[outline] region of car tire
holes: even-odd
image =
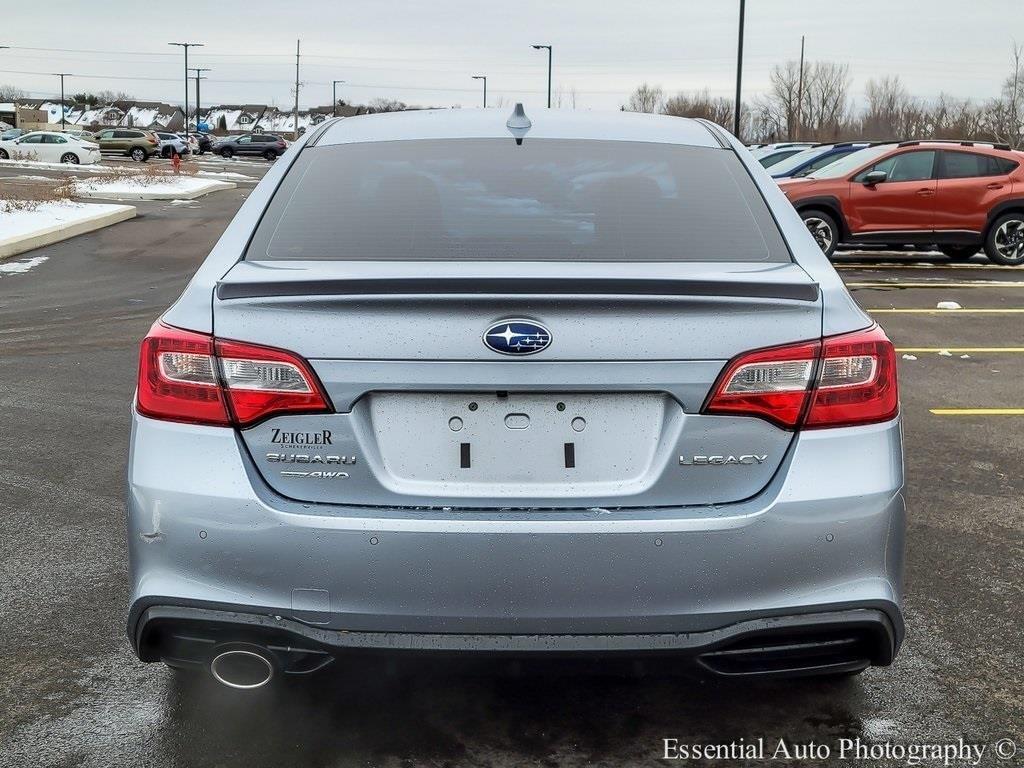
[[[148,156],[145,150],[140,147],[137,147],[130,150],[129,155],[134,162],[144,162],[148,160]]]
[[[272,150],[267,150],[263,152],[263,158],[268,161],[272,162],[272,161],[276,160],[277,156],[276,152]]]
[[[80,164],[80,158],[76,154],[72,152],[68,152],[61,156],[60,162],[64,164],[72,164],[76,165]]]
[[[0,150],[0,159],[5,160],[9,159],[9,155],[8,154],[5,150],[1,149]]]
[[[1000,265],[1013,266],[1024,266],[1024,212],[1012,212],[1003,215],[996,219],[987,232],[985,242],[985,251],[990,261]]]
[[[970,260],[974,254],[978,253],[980,249],[978,246],[940,246],[939,250],[952,261],[957,262],[965,262]]]
[[[168,147],[161,150],[161,154],[163,158],[170,159],[172,156],[173,152],[172,148]]]
[[[837,245],[839,237],[839,229],[835,218],[830,214],[824,211],[816,209],[800,210],[800,215],[812,236],[827,257],[831,257]]]
[[[234,154],[233,150],[229,148],[225,148],[220,151],[221,156],[225,159],[231,159]]]

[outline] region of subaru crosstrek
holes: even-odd
[[[1022,155],[1005,145],[988,145],[978,142],[933,140],[874,146],[849,155],[802,178],[784,179],[778,182],[825,253],[831,255],[839,243],[857,244],[935,246],[955,262],[969,259],[983,247],[990,261],[1007,266],[1024,266],[1024,170],[1021,166]]]
[[[544,111],[528,116],[519,107],[510,118],[496,110],[420,111],[332,120],[309,132],[256,186],[177,302],[154,325],[142,344],[128,474],[132,590],[127,632],[140,659],[207,671],[230,687],[255,687],[366,651],[616,655],[681,654],[722,675],[849,674],[892,661],[904,635],[901,605],[904,529],[901,427],[893,346],[853,300],[802,222],[766,172],[734,138],[712,123],[664,116]]]

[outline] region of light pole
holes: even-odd
[[[195,72],[196,88],[196,132],[199,133],[200,115],[200,105],[201,101],[200,94],[200,80],[207,79],[200,74],[205,71],[213,71],[209,68],[190,68],[190,71]],[[187,125],[187,113],[184,117]]]
[[[483,80],[483,108],[487,107],[487,76],[470,76],[476,80]]]
[[[187,145],[189,134],[189,123],[187,115],[188,103],[188,81],[189,77],[188,56],[188,49],[191,47],[203,47],[202,43],[178,42],[172,42],[167,45],[182,47],[184,50],[184,110],[183,108],[185,131],[185,140]]]
[[[548,53],[548,75],[547,98],[547,107],[551,108],[552,66],[552,45],[532,45],[533,48],[538,50],[547,49]]]
[[[332,80],[332,109],[333,117],[337,117],[337,105],[336,88],[337,84],[341,83],[343,84],[347,82],[344,80]]]
[[[739,140],[740,136],[741,85],[742,73],[742,64],[744,32],[745,0],[740,0],[738,34],[737,66],[736,73],[736,91],[734,111],[734,134]]]
[[[65,119],[65,107],[64,103],[65,99],[64,94],[64,81],[65,77],[71,76],[71,73],[53,73],[60,78],[60,84],[61,121],[62,130],[64,130],[66,126]]]

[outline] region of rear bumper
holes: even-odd
[[[890,665],[898,649],[895,629],[884,611],[860,609],[746,620],[705,632],[607,635],[493,634],[354,632],[325,629],[278,616],[187,605],[154,605],[142,610],[131,623],[133,647],[143,661],[163,660],[178,667],[206,667],[221,648],[243,644],[264,649],[279,670],[296,676],[320,670],[336,658],[351,657],[368,652],[451,654],[524,658],[583,654],[592,657],[633,659],[654,656],[684,656],[710,672],[725,676],[799,675],[856,672],[873,665]]]
[[[650,651],[665,643],[708,645],[710,634],[748,622],[871,609],[887,621],[893,653],[902,640],[901,592],[904,533],[900,422],[800,434],[776,477],[762,493],[746,501],[714,508],[691,507],[620,510],[462,512],[304,504],[277,495],[264,484],[232,430],[154,421],[135,415],[129,466],[128,533],[133,584],[128,632],[137,648],[146,611],[176,607],[221,610],[255,616],[349,640],[361,635],[393,648],[397,638],[421,638],[432,647],[466,637],[468,646],[496,642],[514,649],[535,635],[538,643],[569,651],[601,649],[602,638],[644,637]]]

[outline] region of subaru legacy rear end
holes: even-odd
[[[362,652],[625,656],[678,653],[721,675],[850,674],[892,661],[902,640],[901,587],[904,521],[901,431],[893,346],[851,298],[789,203],[736,139],[707,122],[649,115],[542,112],[528,116],[519,109],[403,113],[331,121],[306,135],[256,187],[183,294],[142,341],[128,480],[132,592],[127,632],[140,659],[209,672],[230,687],[258,687],[277,677],[314,673],[339,657]]]

